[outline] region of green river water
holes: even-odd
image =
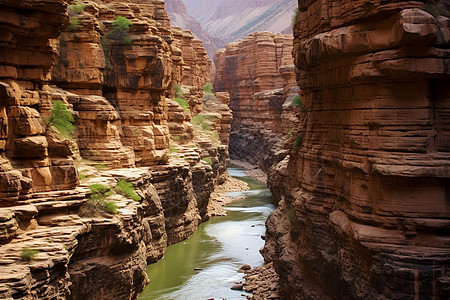
[[[261,237],[265,232],[265,220],[274,208],[271,199],[271,193],[265,185],[245,175],[242,169],[231,166],[228,170],[232,176],[247,182],[252,190],[232,194],[245,196],[243,200],[236,201],[226,207],[228,214],[224,217],[215,217],[201,224],[196,232],[187,240],[168,247],[164,259],[148,266],[147,273],[151,282],[144,290],[139,299],[179,300],[234,299],[245,299],[244,291],[234,291],[229,288],[237,282],[243,281],[243,273],[237,271],[244,263],[255,267],[263,264],[263,259],[258,250],[265,244]]]

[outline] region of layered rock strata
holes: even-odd
[[[179,105],[168,99],[175,76],[173,65],[181,65],[181,77],[189,69],[179,58],[163,1],[91,1],[73,3],[68,7],[65,1],[48,0],[31,3],[4,1],[0,4],[0,27],[3,33],[0,42],[0,252],[1,267],[0,298],[135,299],[147,282],[146,265],[161,259],[167,246],[186,238],[196,229],[199,223],[209,217],[210,193],[225,174],[228,157],[227,146],[202,135],[196,143],[190,117]],[[63,137],[49,122],[52,108],[57,100],[65,105],[74,118],[76,127],[72,140]],[[175,128],[191,144],[185,149],[186,159],[171,157],[170,152],[170,131]],[[224,141],[231,122],[229,110],[221,108],[219,120],[225,119],[221,133]],[[128,29],[117,35],[112,35],[118,15],[130,21]],[[191,41],[193,54],[201,53],[204,63],[192,62],[207,67],[206,53],[199,44]],[[200,85],[202,68],[184,75]],[[125,193],[120,186],[125,181],[132,186]],[[211,166],[201,158],[211,158]]]
[[[306,113],[298,116],[300,121],[294,131],[300,141],[274,169],[272,184],[278,207],[267,221],[266,245],[263,252],[266,260],[272,260],[280,279],[281,299],[447,299],[450,295],[448,265],[450,256],[449,223],[450,149],[448,129],[449,124],[450,74],[448,70],[449,55],[449,5],[444,1],[427,2],[415,1],[299,1],[301,13],[295,28],[294,56],[296,65],[300,70],[298,77]]]
[[[232,132],[230,138],[230,154],[233,158],[243,160],[259,166],[268,173],[270,168],[277,160],[278,152],[281,148],[282,136],[288,132],[292,124],[282,120],[283,109],[290,109],[290,101],[298,92],[295,81],[295,75],[292,56],[292,35],[274,34],[267,32],[256,32],[239,41],[227,44],[225,49],[218,51],[215,58],[216,72],[214,86],[215,90],[228,92],[230,96],[230,107],[233,112]]]
[[[209,80],[212,62],[208,57],[205,49],[201,41],[195,38],[191,31],[176,27],[172,27],[172,31],[174,39],[172,46],[173,51],[176,56],[174,66],[174,71],[173,82],[176,84],[182,85],[189,89],[189,93],[184,93],[184,95],[189,104],[191,111],[196,114],[202,111],[203,91],[204,86]]]

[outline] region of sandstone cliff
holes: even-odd
[[[230,154],[233,158],[245,160],[257,165],[267,172],[276,159],[276,152],[281,149],[282,136],[288,133],[292,124],[287,121],[285,110],[290,111],[294,109],[290,104],[298,89],[296,85],[292,54],[292,35],[274,34],[267,32],[256,32],[237,42],[227,44],[226,48],[218,51],[215,57],[216,73],[214,85],[215,90],[230,92],[230,107],[233,111],[232,132],[230,138]]]
[[[279,275],[283,299],[444,299],[450,298],[448,264],[450,256],[449,229],[450,146],[449,141],[450,74],[448,70],[449,55],[449,4],[443,1],[329,1],[299,1],[301,13],[295,26],[294,56],[296,66],[301,70],[297,76],[306,113],[298,115],[298,125],[293,131],[299,142],[290,147],[290,153],[273,170],[271,186],[279,206],[267,222],[266,245],[263,252],[267,260],[272,260]]]
[[[190,121],[191,111],[186,112],[175,102],[165,97],[173,95],[172,86],[174,82],[190,84],[196,99],[203,97],[202,87],[207,78],[208,61],[205,49],[186,32],[186,42],[192,56],[184,56],[176,45],[176,40],[162,1],[91,1],[68,3],[62,0],[47,0],[28,2],[0,1],[0,28],[3,33],[0,43],[0,254],[2,279],[0,285],[0,298],[135,299],[148,281],[145,272],[146,264],[161,259],[167,246],[188,237],[201,221],[209,217],[210,194],[216,184],[224,181],[229,148],[217,139],[211,141],[214,132],[196,133]],[[71,140],[66,137],[49,122],[57,100],[67,107],[76,127]],[[210,124],[227,141],[231,119],[228,108],[221,106]],[[173,147],[182,149],[179,155],[170,154]],[[177,135],[186,137],[183,141],[174,141]]]

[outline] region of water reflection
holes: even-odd
[[[253,267],[262,265],[263,259],[259,252],[264,243],[261,237],[265,231],[265,220],[274,208],[271,202],[271,195],[266,186],[251,178],[247,177],[241,168],[228,168],[231,175],[247,182],[253,190],[233,194],[242,195],[245,199],[234,202],[227,207],[228,213],[227,217],[215,217],[200,225],[199,229],[186,241],[168,247],[165,258],[158,262],[148,266],[147,271],[151,282],[141,295],[139,299],[190,299],[195,300],[212,298],[217,299],[245,299],[245,292],[229,290],[231,286],[236,282],[242,281],[243,274],[237,271],[242,264],[249,264]]]

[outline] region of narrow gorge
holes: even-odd
[[[266,221],[265,245],[260,251],[267,266],[249,272],[248,278],[263,277],[268,268],[279,278],[279,285],[266,288],[249,283],[243,289],[254,292],[253,299],[449,299],[450,295],[450,6],[446,0],[426,1],[299,0],[293,26],[294,34],[255,32],[216,51],[213,61],[208,57],[216,46],[211,38],[205,45],[191,31],[172,25],[163,0],[100,0],[80,1],[58,0],[0,0],[0,299],[137,299],[149,281],[146,266],[163,259],[167,247],[189,238],[203,222],[222,212],[214,190],[231,181],[227,169],[231,158],[263,171],[276,208]],[[185,17],[186,9],[181,1],[166,1],[171,11]]]

